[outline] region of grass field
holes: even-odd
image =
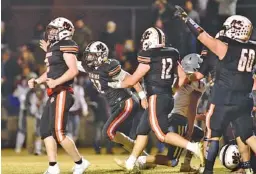
[[[11,149],[2,150],[2,174],[42,174],[48,166],[47,159],[46,155],[38,156],[29,155],[25,149],[21,154],[17,154]],[[116,157],[124,159],[129,155],[119,155],[122,150],[120,149],[114,149],[114,151],[117,155],[104,155],[106,154],[100,155],[95,155],[92,149],[80,149],[80,151],[84,157],[90,161],[92,165],[89,168],[86,173],[97,174],[116,174],[127,173],[114,163],[114,158]],[[66,174],[71,173],[71,169],[73,165],[72,160],[59,148],[58,155],[58,160],[61,170],[61,174]],[[175,173],[179,173],[179,166],[172,168],[163,166],[159,166],[154,169],[141,171],[142,174]],[[218,160],[215,166],[215,174],[229,173],[229,171],[225,169]],[[199,161],[193,158],[192,166],[198,166]]]

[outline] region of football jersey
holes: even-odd
[[[255,57],[256,45],[249,43],[242,43],[234,41],[228,41],[228,49],[226,54],[223,60],[219,61],[217,65],[216,72],[216,78],[215,83],[213,89],[212,103],[217,104],[238,104],[242,103],[246,100],[248,100],[249,93],[251,92],[253,84],[252,71],[255,64]]]
[[[203,61],[201,65],[200,64],[199,72],[205,76],[206,77],[208,77],[210,75],[212,79],[215,79],[216,66],[218,62],[219,61],[218,56],[217,56],[207,48],[205,47],[202,49],[201,56],[203,59]]]
[[[62,76],[68,69],[68,67],[63,57],[63,54],[66,53],[71,53],[76,55],[78,52],[78,47],[76,43],[72,40],[60,40],[60,41],[53,45],[49,47],[46,54],[45,61],[47,68],[47,77],[49,78],[56,79]],[[71,86],[73,83],[73,79],[62,84],[62,86]]]
[[[178,50],[175,49],[171,47],[165,47],[163,48],[158,48],[150,49],[145,51],[143,50],[138,53],[138,61],[139,63],[148,64],[150,67],[150,69],[144,77],[144,81],[146,90],[149,96],[155,94],[167,93],[171,93],[173,89],[171,89],[174,79],[175,70],[176,70],[180,56]]]
[[[190,105],[190,95],[193,91],[197,91],[203,94],[206,88],[206,85],[204,81],[202,80],[198,81],[195,81],[190,83],[183,86],[177,90],[174,96],[174,107],[171,113],[176,113],[181,115],[187,117],[189,105]]]
[[[120,64],[119,61],[113,59],[109,59],[108,61],[103,64],[99,67],[91,69],[92,68],[87,68],[85,64],[84,66],[82,61],[82,65],[87,72],[91,81],[92,81],[97,90],[105,95],[110,105],[110,106],[114,105],[131,97],[131,92],[127,89],[115,89],[108,86],[108,82],[114,82],[115,80],[114,78],[119,75],[122,69]]]

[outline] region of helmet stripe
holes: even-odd
[[[159,44],[162,44],[162,35],[158,28],[154,27],[153,27],[157,32],[158,34]]]

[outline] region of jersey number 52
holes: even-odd
[[[241,55],[238,65],[238,71],[244,72],[244,71],[248,72],[252,72],[253,63],[255,58],[255,50],[251,49],[242,49]]]
[[[173,63],[171,58],[166,58],[162,59],[162,66],[161,79],[170,79],[171,77],[170,71],[171,71]]]

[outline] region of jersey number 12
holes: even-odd
[[[164,58],[166,59],[162,59],[162,66],[161,79],[170,79],[171,77],[170,71],[171,71],[173,63],[171,58]]]
[[[242,72],[246,71],[247,72],[252,72],[252,68],[255,57],[255,51],[252,49],[242,49],[241,55],[238,65],[238,70]]]

